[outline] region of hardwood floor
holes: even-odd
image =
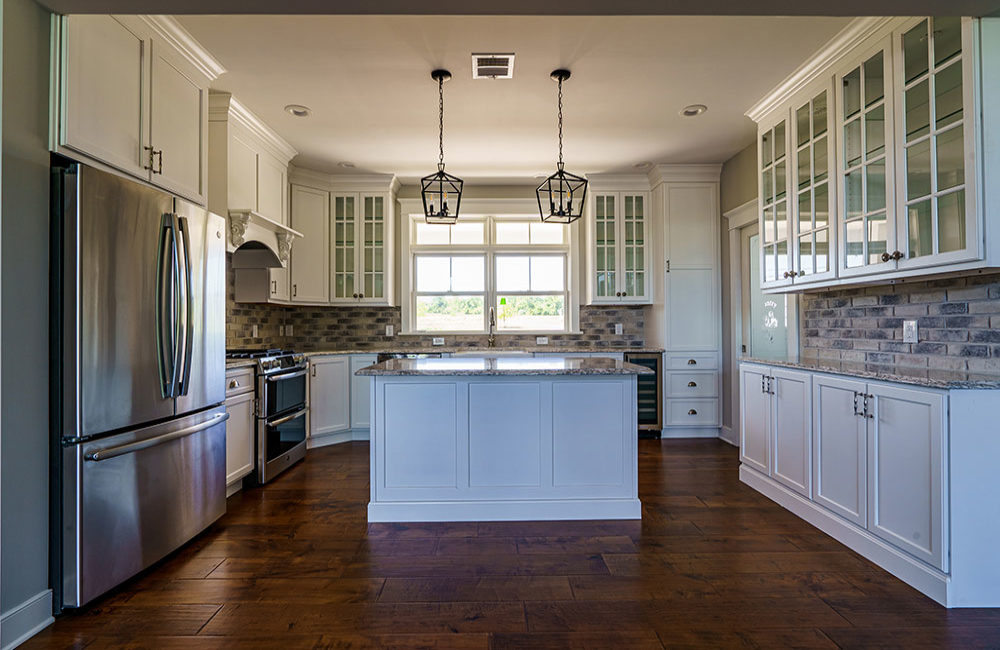
[[[311,451],[307,460],[264,488],[247,490],[230,499],[227,515],[183,549],[79,613],[66,614],[23,648],[394,648],[501,649],[516,648],[625,649],[705,647],[774,648],[1000,648],[1000,610],[946,610],[737,481],[737,450],[719,441],[644,441],[640,441],[640,496],[644,505],[642,522],[542,522],[367,525],[368,444],[350,443]]]

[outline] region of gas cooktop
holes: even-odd
[[[271,348],[269,349],[231,349],[226,351],[226,358],[231,360],[237,359],[255,360],[259,371],[265,374],[301,369],[306,367],[305,356],[288,349]]]

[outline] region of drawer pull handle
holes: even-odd
[[[689,359],[687,362],[688,365],[697,365],[697,361],[694,359]]]
[[[697,411],[695,409],[691,409],[688,411],[688,415],[697,415]]]
[[[236,379],[232,379],[229,384],[229,388],[234,389],[240,387],[240,382]]]
[[[697,387],[697,383],[693,381],[689,381],[687,385],[689,387]]]

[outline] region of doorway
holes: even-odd
[[[742,294],[742,355],[765,359],[785,358],[790,354],[789,337],[790,324],[795,320],[791,312],[795,304],[787,294],[765,294],[760,287],[761,272],[758,223],[754,223],[741,229]]]

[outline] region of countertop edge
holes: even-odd
[[[741,357],[738,362],[758,365],[782,367],[856,378],[861,378],[920,387],[950,390],[993,390],[1000,389],[1000,375],[994,377],[986,373],[886,366],[875,364],[865,364],[857,362],[839,362],[845,364],[855,364],[860,367],[836,367],[833,362],[816,359],[799,360],[781,359],[765,359],[753,357]],[[940,374],[938,378],[931,376],[924,377],[906,374],[908,372],[925,372],[929,375]],[[959,376],[948,378],[948,374],[957,375],[966,374],[966,379]]]

